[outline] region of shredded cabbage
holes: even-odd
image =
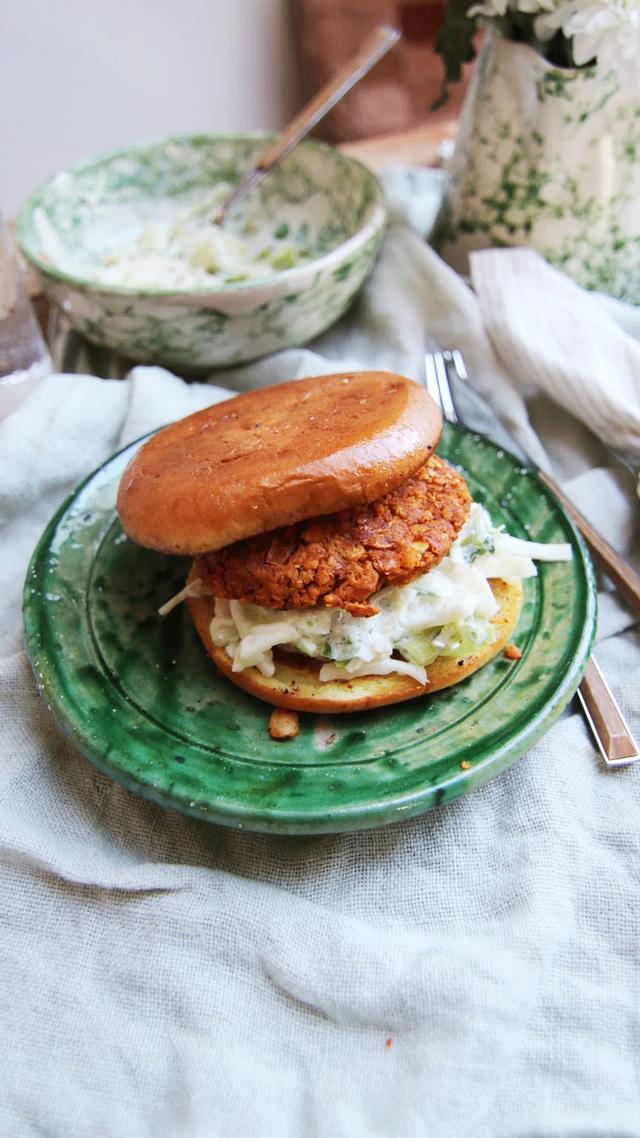
[[[233,662],[233,672],[254,666],[270,676],[274,670],[272,649],[279,644],[324,662],[319,674],[321,681],[397,672],[409,675],[422,684],[428,683],[427,667],[439,655],[464,657],[496,639],[491,619],[498,607],[488,579],[498,578],[510,581],[536,575],[534,560],[570,560],[570,545],[542,545],[513,538],[494,527],[485,508],[473,502],[467,522],[449,552],[435,568],[406,585],[384,587],[371,600],[380,612],[368,618],[354,617],[342,609],[274,610],[262,606],[217,598],[210,633],[214,643],[225,648]]]
[[[164,603],[158,610],[159,616],[167,616],[172,610],[189,597],[198,597],[210,595],[210,591],[201,579],[197,578],[190,582],[176,594]]]
[[[219,185],[215,191],[190,206],[179,208],[173,202],[158,203],[156,216],[144,222],[126,242],[105,252],[95,276],[100,283],[140,288],[189,289],[239,283],[264,278],[295,266],[311,251],[289,239],[289,225],[281,224],[272,232],[257,232],[256,223],[245,221],[240,235],[213,223],[214,214],[230,187]]]

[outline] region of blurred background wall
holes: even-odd
[[[294,0],[296,40],[306,86],[315,89],[354,54],[372,27],[383,22],[401,29],[402,37],[397,45],[331,113],[321,126],[323,137],[334,142],[409,130],[427,122],[450,117],[459,109],[468,76],[467,67],[463,83],[451,85],[446,105],[434,112],[434,104],[442,102],[443,64],[434,49],[434,42],[444,19],[446,0]]]
[[[177,132],[279,128],[301,103],[289,0],[0,0],[0,210],[7,216],[15,215],[31,190],[59,168],[104,150]]]
[[[181,132],[279,129],[306,99],[356,51],[375,24],[389,21],[403,30],[401,41],[320,126],[319,135],[333,142],[409,130],[436,117],[431,109],[441,90],[442,64],[432,45],[443,18],[445,0],[0,0],[0,210],[10,217],[16,214],[30,192],[57,169],[105,150]],[[452,116],[460,105],[465,83],[454,85],[440,116]]]

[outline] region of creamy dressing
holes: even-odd
[[[245,220],[239,233],[213,223],[216,209],[230,188],[225,186],[192,205],[179,207],[175,202],[156,203],[154,216],[144,221],[122,242],[103,252],[100,263],[93,274],[97,282],[113,286],[165,289],[190,289],[257,281],[299,264],[310,252],[292,239],[289,225],[283,221],[268,227],[264,221],[259,226],[255,220]]]
[[[533,543],[511,537],[494,526],[485,508],[472,502],[469,518],[446,557],[431,571],[402,586],[386,586],[370,599],[379,612],[372,617],[355,617],[341,609],[318,608],[281,611],[235,600],[215,599],[215,614],[209,626],[213,644],[226,650],[235,673],[254,666],[266,676],[274,675],[273,648],[279,645],[324,662],[319,673],[320,681],[394,673],[408,674],[422,684],[428,683],[428,665],[438,656],[464,656],[496,640],[491,619],[499,609],[488,579],[496,577],[510,582],[537,574],[534,560],[569,561],[572,555],[570,545]],[[181,599],[186,595],[202,595],[202,582],[197,581],[177,595]]]

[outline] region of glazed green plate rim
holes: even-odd
[[[91,278],[68,273],[38,256],[33,250],[29,235],[34,211],[41,205],[43,194],[61,174],[76,175],[140,152],[174,144],[200,145],[206,143],[274,141],[277,136],[271,132],[236,132],[229,134],[213,134],[203,133],[181,134],[149,140],[132,146],[117,148],[77,162],[55,173],[35,189],[24,204],[16,221],[15,232],[17,242],[24,257],[44,276],[95,294],[143,300],[154,299],[191,303],[200,296],[210,302],[216,297],[268,288],[287,282],[293,284],[310,272],[323,272],[383,229],[387,218],[384,191],[376,174],[362,161],[316,139],[305,139],[298,146],[320,151],[345,164],[357,166],[369,178],[374,196],[369,215],[360,227],[341,243],[320,256],[299,265],[256,280],[188,289],[153,289],[127,285],[103,284]]]
[[[465,439],[485,451],[492,450],[494,459],[535,484],[536,492],[561,522],[575,554],[570,568],[583,582],[579,599],[583,618],[576,626],[569,653],[553,695],[542,703],[532,700],[531,711],[520,730],[510,731],[508,722],[497,725],[495,746],[468,770],[455,765],[436,785],[425,778],[424,784],[400,793],[392,786],[377,796],[365,801],[337,803],[329,810],[271,806],[262,810],[250,803],[213,797],[194,800],[192,793],[165,792],[147,779],[132,774],[107,757],[108,745],[98,746],[86,720],[69,713],[61,696],[60,657],[43,643],[39,632],[47,600],[33,591],[32,582],[41,578],[49,558],[53,541],[80,496],[109,472],[111,466],[134,452],[144,439],[128,445],[94,471],[63,503],[47,526],[33,554],[25,583],[23,608],[27,649],[38,687],[62,730],[67,734],[96,768],[132,791],[168,809],[224,825],[260,831],[298,834],[357,830],[412,817],[480,785],[510,766],[541,737],[567,704],[579,684],[595,635],[597,598],[593,569],[584,543],[558,501],[533,472],[523,469],[520,460],[471,432],[456,428],[447,428],[449,437]],[[428,696],[397,708],[415,708],[417,719],[428,703]],[[202,667],[211,673],[211,682],[234,687],[215,675],[203,651]],[[330,759],[305,768],[305,777],[333,765]],[[255,757],[229,754],[233,762],[253,763]],[[353,724],[361,715],[355,714],[336,718]],[[265,739],[269,707],[259,704],[264,716]],[[426,739],[415,741],[413,748],[425,748]],[[204,749],[195,742],[192,746],[193,754]],[[155,725],[159,739],[163,733],[162,725]],[[111,527],[116,516],[112,511]]]

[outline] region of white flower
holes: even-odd
[[[535,33],[542,40],[551,39],[559,29],[571,41],[574,61],[577,66],[582,66],[595,58],[599,70],[603,75],[614,69],[624,85],[640,85],[640,0],[568,0],[549,13],[541,14],[535,21]]]
[[[517,10],[523,13],[532,14],[544,13],[553,11],[557,5],[557,0],[511,0],[509,7],[514,10]]]
[[[473,5],[467,9],[467,16],[471,19],[479,17],[490,19],[494,18],[498,19],[505,15],[508,5],[508,0],[485,0],[485,3],[478,3]]]
[[[508,10],[515,10],[529,14],[536,14],[550,11],[557,5],[557,0],[486,0],[473,5],[467,10],[467,16],[473,19],[478,16],[490,19],[498,19],[504,17]]]

